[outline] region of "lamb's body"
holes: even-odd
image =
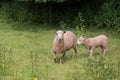
[[[63,55],[60,57],[63,58],[65,54],[69,49],[73,48],[75,51],[75,53],[77,53],[76,50],[76,40],[75,36],[72,32],[68,31],[65,32],[65,33],[61,31],[57,31],[56,34],[56,36],[53,43],[53,48],[54,56],[54,60],[56,58],[55,54],[57,53],[61,53]],[[61,34],[62,34],[62,38],[64,38],[59,41],[58,35]],[[62,59],[59,61],[61,62]]]
[[[78,38],[82,40],[82,45],[83,45],[89,50],[90,54],[91,57],[93,53],[93,51],[94,49],[98,47],[101,47],[104,55],[105,55],[105,53],[107,49],[107,44],[108,40],[107,36],[103,35],[99,35],[99,36],[91,38],[86,39],[84,38]],[[79,44],[79,41],[78,42]]]

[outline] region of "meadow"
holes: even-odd
[[[52,53],[52,45],[54,37],[54,32],[59,29],[62,29],[59,27],[54,28],[54,26],[50,25],[41,25],[33,24],[21,23],[23,24],[17,23],[0,23],[0,80],[120,80],[120,37],[119,33],[115,32],[111,29],[87,30],[72,29],[68,28],[63,30],[69,30],[75,33],[75,34],[77,38],[81,36],[81,35],[87,37],[92,37],[96,36],[100,34],[104,34],[108,36],[109,40],[108,44],[108,48],[107,55],[103,58],[102,55],[101,51],[99,48],[95,50],[93,57],[90,59],[86,49],[82,46],[77,46],[78,55],[76,59],[74,56],[74,52],[72,49],[65,55],[63,64],[55,63],[54,64]],[[60,54],[57,54],[57,58],[59,61],[59,58]]]

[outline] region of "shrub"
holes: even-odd
[[[10,17],[11,17],[12,13],[11,9],[12,10],[10,7],[10,3],[1,3],[0,14],[0,20],[4,22],[8,22]]]
[[[119,32],[120,30],[120,26],[119,28],[120,24],[120,14],[118,9],[120,9],[120,7],[117,5],[120,5],[119,1],[111,0],[109,1],[107,1],[102,4],[99,9],[95,10],[97,12],[93,12],[93,14],[89,16],[87,16],[88,18],[87,17],[88,21],[90,21],[90,23],[88,22],[86,22],[90,24],[87,26],[93,27],[91,28],[95,29],[106,28],[104,27],[115,30]]]
[[[67,27],[65,22],[64,21],[60,21],[59,24],[60,24],[60,28],[63,30],[65,30]]]
[[[76,17],[75,18],[73,22],[74,22],[74,26],[78,29],[83,30],[85,27],[85,22],[81,13],[82,12],[78,12],[78,16]]]
[[[103,1],[99,2],[99,0],[98,1],[92,0],[90,4],[88,1],[83,2],[85,1],[80,1],[80,4],[76,3],[75,2],[74,6],[66,5],[69,4],[73,4],[71,3],[60,3],[58,6],[57,3],[52,3],[51,6],[51,11],[49,11],[49,3],[36,3],[33,1],[25,1],[5,2],[1,2],[0,13],[0,20],[4,22],[12,22],[16,21],[21,22],[27,22],[44,23],[48,23],[59,24],[59,22],[62,28],[66,28],[66,25],[68,25],[67,29],[68,28],[78,28],[81,30],[88,28],[89,29],[95,29],[108,28],[114,30],[118,32],[120,32],[120,0],[111,0]],[[59,8],[60,5],[63,8]],[[62,23],[59,21],[65,21],[63,22]],[[51,18],[51,20],[51,21],[48,20]],[[83,5],[88,4],[85,6]],[[51,15],[51,17],[50,18],[50,13]],[[54,22],[54,23],[52,22],[53,20]],[[81,4],[81,6],[79,5]],[[63,5],[65,6],[62,6]],[[64,24],[65,23],[65,26]]]
[[[32,14],[28,12],[27,6],[25,4],[16,2],[17,3],[4,2],[2,4],[1,2],[0,14],[0,18],[2,22],[11,22],[15,21],[22,22],[28,22],[29,21],[30,22],[32,18],[31,14],[32,16]]]

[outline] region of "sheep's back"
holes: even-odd
[[[65,49],[69,49],[73,47],[74,46],[76,46],[76,38],[74,34],[75,33],[69,32],[71,31],[66,31],[66,33],[64,35],[64,45]]]

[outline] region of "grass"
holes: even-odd
[[[54,33],[58,28],[54,29],[52,25],[41,25],[29,24],[23,23],[25,24],[14,23],[12,24],[0,23],[0,57],[1,61],[0,62],[0,80],[94,80],[88,75],[87,77],[87,73],[85,76],[86,70],[86,66],[89,62],[89,58],[87,52],[87,51],[84,47],[80,46],[77,47],[78,51],[78,58],[75,58],[74,55],[74,51],[72,50],[68,51],[65,57],[64,58],[64,63],[62,64],[55,63],[53,62],[52,51],[52,44],[54,37]],[[74,32],[77,37],[81,36],[82,35],[86,37],[92,37],[101,34],[106,34],[109,38],[108,50],[106,58],[108,59],[106,60],[111,60],[115,63],[116,61],[116,65],[119,61],[120,55],[120,39],[119,35],[115,32],[110,31],[106,29],[97,30],[89,31],[91,30],[84,31],[73,29],[68,29]],[[102,54],[100,53],[100,49],[96,49],[95,52],[93,59],[95,60],[99,59]],[[120,77],[116,76],[115,79],[120,79]],[[61,55],[57,54],[57,58],[59,58],[59,56]],[[116,66],[114,67],[118,67],[120,66]]]

